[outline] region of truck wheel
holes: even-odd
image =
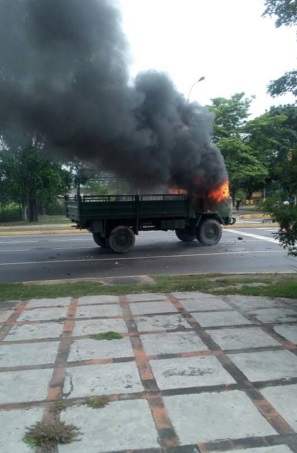
[[[100,235],[100,233],[93,233],[93,239],[95,243],[99,246],[103,248],[109,248],[109,246],[106,238]]]
[[[195,238],[195,229],[187,228],[189,229],[176,229],[175,232],[177,238],[184,242],[192,242]]]
[[[110,247],[114,252],[119,253],[127,253],[134,246],[135,242],[135,237],[134,233],[129,227],[123,226],[118,226],[111,231],[108,242]]]
[[[206,219],[197,227],[196,232],[196,236],[198,241],[203,245],[207,246],[211,246],[216,244],[220,241],[222,234],[222,229],[220,224],[217,220],[213,219]]]

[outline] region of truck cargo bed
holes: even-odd
[[[93,220],[132,219],[139,218],[143,219],[158,218],[182,218],[186,217],[195,218],[195,214],[190,199],[185,195],[180,195],[162,194],[160,195],[104,195],[75,197],[66,199],[66,216],[75,222],[79,222],[83,225],[91,219]]]

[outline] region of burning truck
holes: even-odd
[[[78,227],[89,230],[100,247],[109,247],[116,253],[126,253],[134,246],[135,238],[139,231],[158,230],[173,230],[181,241],[186,242],[196,239],[203,245],[214,245],[220,240],[222,232],[221,226],[233,223],[227,185],[228,175],[223,156],[213,141],[212,123],[215,115],[207,108],[189,100],[178,91],[166,73],[152,70],[141,72],[131,79],[130,63],[131,57],[117,5],[113,0],[89,0],[85,2],[78,0],[9,0],[1,2],[0,29],[0,111],[1,139],[6,146],[15,149],[35,147],[44,155],[49,153],[77,168],[82,164],[133,182],[144,195],[80,195],[66,200],[66,214]],[[187,190],[182,193],[178,190],[168,192],[167,187]],[[162,195],[145,195],[159,190]]]
[[[219,187],[212,190],[207,193],[190,193],[185,190],[171,189],[167,194],[123,195],[80,195],[79,190],[75,197],[66,197],[66,216],[80,229],[86,229],[91,233],[96,244],[101,247],[110,249],[116,253],[127,253],[134,247],[136,235],[141,231],[166,231],[171,230],[175,231],[177,238],[183,242],[190,242],[196,239],[202,246],[211,246],[216,244],[220,241],[222,234],[222,225],[229,225],[235,223],[235,218],[231,217],[232,209],[232,201],[229,194],[228,184],[224,183]]]

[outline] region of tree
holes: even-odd
[[[274,222],[278,222],[279,226],[279,229],[276,235],[280,242],[282,246],[288,250],[288,254],[293,256],[297,256],[297,205],[293,203],[284,203],[280,202],[278,198],[271,198],[266,201],[263,205],[263,212],[271,216],[271,217]]]
[[[268,175],[267,168],[258,147],[254,147],[249,143],[245,129],[249,113],[249,109],[252,99],[246,98],[244,93],[237,93],[229,99],[221,98],[212,99],[212,104],[210,108],[215,114],[215,118],[213,123],[214,133],[214,141],[221,151],[224,157],[229,176],[231,192],[234,200],[236,196],[236,192],[241,188],[246,190],[249,196],[263,184]]]
[[[268,86],[268,91],[272,97],[278,96],[279,95],[283,95],[289,92],[293,94],[295,96],[297,96],[297,71],[295,70],[290,72],[286,72],[283,76],[276,80],[271,82]]]
[[[214,141],[216,142],[224,138],[232,136],[240,136],[241,127],[245,124],[249,114],[248,112],[252,99],[246,98],[244,92],[234,94],[230,99],[222,98],[215,98],[211,100],[213,104],[208,108],[215,113],[215,119],[213,124],[214,134]]]
[[[297,24],[297,5],[296,0],[266,0],[265,3],[266,8],[262,16],[276,16],[276,27],[279,27],[283,25],[288,26],[293,26]],[[295,96],[297,96],[297,70],[292,70],[294,71],[287,72],[280,78],[271,82],[268,86],[268,91],[273,97],[284,94],[288,92],[292,93]]]
[[[289,26],[296,25],[297,21],[297,4],[295,0],[265,0],[265,6],[266,8],[262,16],[277,16],[276,22],[276,26],[279,27],[283,25]]]
[[[283,247],[287,249],[289,254],[297,257],[297,206],[295,202],[297,193],[297,107],[293,105],[272,107],[269,112],[262,116],[266,118],[266,124],[270,125],[266,131],[266,135],[271,147],[270,162],[270,175],[271,181],[276,181],[281,188],[280,196],[270,198],[263,204],[263,211],[271,216],[273,220],[279,223],[279,228],[277,236]]]
[[[294,154],[297,147],[297,109],[295,105],[284,106],[272,107],[269,111],[249,122],[245,125],[244,129],[247,134],[246,140],[253,149],[258,149],[262,162],[268,167],[269,175],[266,182],[277,184],[289,197],[296,193],[295,186],[295,182],[297,179],[297,169],[294,164]]]
[[[275,178],[280,184],[287,196],[292,197],[297,196],[297,108],[294,104],[285,106],[273,107],[270,111],[271,115],[282,115],[283,120],[278,132],[279,138],[279,146],[276,153],[274,155],[273,169]]]
[[[1,191],[5,194],[7,201],[14,201],[22,205],[23,218],[27,220],[27,212],[29,222],[38,221],[38,206],[45,205],[56,199],[58,195],[63,195],[70,183],[69,173],[57,162],[46,158],[37,147],[31,146],[23,148],[19,148],[15,150],[9,149],[2,150],[0,153],[0,179]]]

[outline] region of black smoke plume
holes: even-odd
[[[137,75],[133,85],[129,80],[128,65],[129,53],[122,29],[120,15],[111,0],[0,0],[0,134],[4,137],[41,137],[48,146],[72,160],[78,159],[123,177],[132,178],[141,188],[165,185],[187,188],[207,189],[218,185],[228,177],[220,151],[211,143],[211,128],[212,114],[205,108],[189,102],[178,92],[165,74],[152,71]]]

